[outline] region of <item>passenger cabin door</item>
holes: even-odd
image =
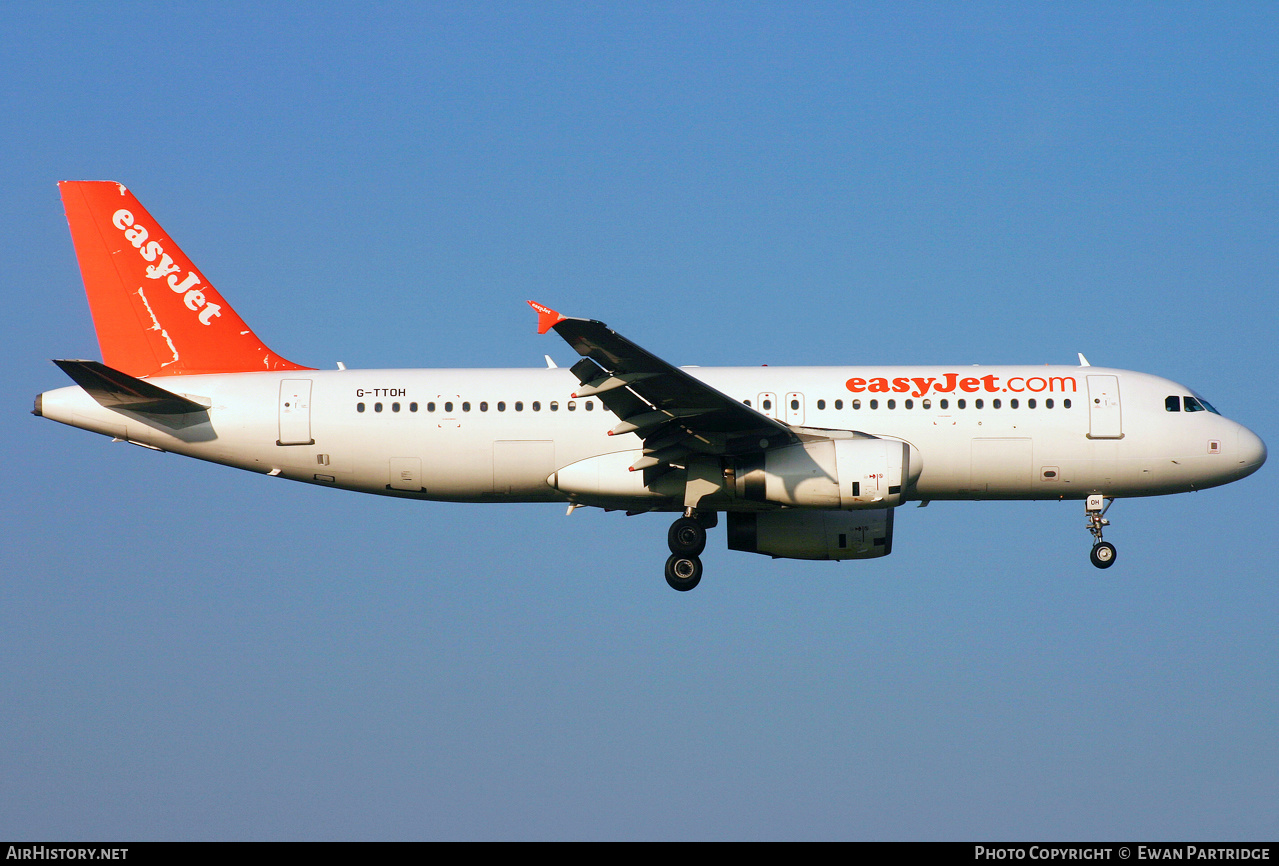
[[[1117,376],[1109,375],[1087,375],[1089,397],[1089,417],[1090,427],[1088,437],[1094,439],[1118,439],[1123,437],[1119,385]]]
[[[310,410],[312,379],[286,379],[281,381],[279,395],[279,432],[278,445],[314,445],[310,425]]]

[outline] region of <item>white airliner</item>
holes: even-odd
[[[1115,562],[1115,547],[1103,540],[1104,514],[1114,498],[1171,494],[1226,484],[1254,473],[1266,461],[1265,443],[1186,386],[1149,374],[1089,366],[1081,354],[1079,366],[677,368],[595,321],[566,317],[535,303],[541,333],[553,329],[583,357],[569,369],[316,370],[284,360],[261,342],[127,189],[114,182],[62,182],[60,188],[104,361],[55,360],[76,384],[37,396],[34,414],[142,446],[308,483],[405,498],[467,502],[557,502],[637,512],[679,513],[670,529],[666,579],[678,591],[698,585],[707,531],[726,513],[728,548],[786,558],[843,560],[879,557],[891,553],[895,508],[908,500],[1083,499],[1095,566],[1105,569]]]

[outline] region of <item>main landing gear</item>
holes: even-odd
[[[690,508],[672,524],[668,532],[668,544],[671,554],[665,564],[665,575],[668,584],[677,591],[687,591],[697,587],[702,575],[702,564],[699,556],[705,550],[708,529],[717,523],[716,513],[699,514]]]
[[[1103,517],[1115,499],[1098,494],[1088,496],[1086,503],[1086,513],[1088,520],[1088,528],[1095,540],[1090,555],[1090,560],[1095,567],[1102,569],[1109,568],[1115,561],[1117,554],[1115,546],[1103,540],[1103,527],[1109,525],[1110,521]]]

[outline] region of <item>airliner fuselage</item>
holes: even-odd
[[[634,434],[608,435],[618,421],[596,398],[573,399],[578,381],[565,369],[348,370],[151,377],[152,383],[210,405],[190,426],[166,427],[140,414],[104,408],[77,386],[42,394],[43,416],[146,446],[285,478],[372,493],[436,500],[505,502],[576,501],[585,504],[627,497],[626,476],[591,489],[556,489],[556,470],[603,455],[639,453],[644,443]],[[1249,429],[1212,411],[1188,388],[1158,376],[1098,367],[973,367],[961,368],[768,367],[687,369],[696,379],[799,428],[861,430],[912,444],[921,463],[911,499],[1082,499],[1093,493],[1122,497],[1177,493],[1224,484],[1249,474],[1264,460],[1265,446]],[[636,507],[683,511],[683,500],[644,496]],[[944,385],[956,378],[956,392],[928,389],[922,397],[916,381]],[[868,391],[863,383],[887,382],[888,391]],[[964,380],[981,385],[979,390],[957,390]],[[890,390],[902,378],[911,390]]]

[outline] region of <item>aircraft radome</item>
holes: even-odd
[[[1081,354],[1079,366],[675,367],[594,320],[567,317],[533,302],[541,333],[552,329],[582,357],[572,368],[319,370],[285,360],[263,344],[129,191],[115,182],[62,182],[60,188],[103,359],[54,361],[76,384],[38,395],[33,414],[143,446],[307,483],[404,498],[469,502],[559,502],[628,512],[673,512],[665,574],[669,585],[683,591],[698,585],[707,533],[724,513],[729,549],[786,558],[845,560],[886,556],[892,549],[895,508],[908,501],[1069,499],[1084,501],[1095,566],[1114,564],[1116,548],[1102,537],[1106,511],[1115,498],[1181,493],[1225,484],[1254,473],[1267,459],[1264,442],[1184,385],[1146,373],[1089,366]]]

